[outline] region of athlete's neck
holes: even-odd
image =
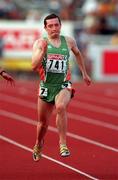
[[[58,47],[61,45],[61,40],[60,35],[59,37],[55,37],[55,38],[48,37],[49,42],[53,45],[53,46]]]

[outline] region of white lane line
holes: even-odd
[[[84,109],[99,113],[101,113],[109,115],[116,117],[118,117],[118,111],[116,110],[112,110],[112,109],[99,106],[93,105],[89,103],[86,103],[80,102],[76,100],[74,100],[74,103],[71,103],[70,106],[79,108],[82,109],[80,108]]]
[[[104,97],[98,96],[91,94],[93,95],[89,94],[86,94],[82,92],[79,94],[81,94],[77,100],[79,102],[80,99],[81,101],[85,100],[83,101],[88,100],[90,101],[91,104],[91,102],[104,104],[107,105],[111,105],[117,107],[118,107],[118,101],[116,99],[112,99]],[[81,96],[82,94],[82,98]]]
[[[93,112],[102,113],[108,115],[115,116],[113,117],[118,117],[118,111],[114,110],[109,109],[111,108],[106,108],[99,106],[93,105],[89,103],[83,103],[76,100],[73,100],[73,103],[70,103],[70,108],[71,106],[74,107],[78,108],[82,109],[80,108],[84,109],[89,110]],[[34,108],[38,107],[36,105],[38,104],[34,103],[33,103],[29,101],[23,100],[20,98],[12,97],[8,95],[3,94],[5,93],[0,93],[0,99],[6,101],[8,101],[8,98],[10,102],[11,100],[11,103],[15,103],[17,104],[16,100],[17,101],[19,101],[17,102],[21,105],[25,104],[24,105],[28,103],[29,104],[28,107],[32,108],[36,107]]]
[[[20,98],[12,97],[8,95],[4,95],[3,93],[0,93],[0,100],[2,100],[8,102],[8,100],[11,104],[12,103],[23,106],[30,108],[36,109],[37,108],[37,104],[35,103],[29,102],[31,101],[24,100]]]
[[[99,120],[94,119],[79,115],[74,114],[72,113],[68,113],[68,117],[78,121],[80,121],[91,124],[98,126],[104,127],[110,129],[118,131],[118,126],[116,125],[114,125],[110,123],[104,122],[102,120],[102,122]]]
[[[79,99],[78,97],[78,102],[81,98],[81,100],[85,99],[83,100],[90,100],[90,102],[96,102],[99,103],[97,102],[104,104],[106,104],[109,105],[107,104],[118,107],[118,101],[116,99],[112,99],[108,97],[103,97],[105,96],[102,97],[98,95],[99,96],[97,96],[93,94],[87,94],[81,91],[79,96],[79,94],[78,93]],[[17,92],[21,95],[27,95],[29,97],[34,96],[34,94],[32,90],[33,89],[30,89],[26,87],[19,87]],[[35,89],[34,91],[36,91]],[[82,98],[81,96],[82,94]]]
[[[107,100],[108,100],[109,105],[110,104],[110,100],[111,100],[111,104],[113,99],[113,101],[116,99],[114,99],[118,94],[118,92],[116,86],[111,89],[109,85],[109,88],[108,86],[101,90],[97,88],[94,88],[89,91],[86,92],[85,90],[83,93],[83,89],[85,89],[85,86],[82,90],[81,88],[82,87],[78,84],[79,85],[73,84],[75,87],[76,91],[80,90],[81,91],[79,95],[79,92],[78,95],[79,97],[80,95],[81,94],[91,96],[92,100],[95,96],[96,99],[96,96],[101,98],[101,102],[105,103],[102,101]],[[17,89],[17,92],[22,95],[26,95],[31,97],[31,95],[33,96],[35,91],[36,93],[39,85],[39,82],[36,82],[35,85],[32,81],[31,84],[24,83],[20,84],[16,84],[18,85],[15,87],[15,91],[13,88],[12,92],[16,92],[16,88]],[[97,84],[98,83],[94,84],[97,85]],[[1,89],[2,91],[2,86]],[[4,86],[3,89],[4,91]],[[78,87],[80,86],[80,88]],[[99,94],[96,94],[97,93]]]
[[[85,142],[90,144],[95,145],[102,148],[115,152],[117,152],[118,154],[118,149],[104,144],[90,139],[85,137],[81,136],[68,132],[67,131],[67,136],[71,137],[71,138]],[[54,131],[52,132],[57,132],[58,133],[57,129],[51,126],[49,126],[49,130]]]
[[[107,145],[101,143],[90,139],[85,137],[81,136],[68,132],[67,131],[67,136],[68,136],[77,140],[80,140],[87,143],[98,146],[98,147],[102,147],[103,148],[114,152],[118,152],[118,149]],[[37,126],[35,125],[37,125],[37,121],[34,120],[23,116],[19,115],[15,113],[8,112],[3,110],[0,110],[0,115],[2,115],[16,120],[27,123],[33,125]],[[51,126],[49,126],[48,130],[49,128],[49,130],[57,133],[58,131],[56,130],[58,129]]]
[[[93,118],[88,118],[84,116],[74,114],[70,113],[68,113],[68,117],[73,119],[76,120],[91,124],[98,126],[104,127],[107,128],[114,130],[118,130],[118,126],[116,125],[114,125],[110,123],[104,122],[99,120],[91,119]],[[35,103],[28,101],[13,97],[11,97],[7,95],[1,95],[0,98],[1,100],[8,101],[11,103],[12,103],[26,107],[34,109],[36,109],[37,106],[36,103]]]
[[[69,169],[73,171],[86,177],[93,180],[98,180],[98,178],[96,178],[84,172],[69,165],[57,160],[52,158],[48,156],[43,154],[43,157],[53,162]],[[32,152],[32,149],[17,142],[13,140],[2,135],[0,135],[0,139],[5,141],[18,147],[20,147],[20,148],[30,152]]]
[[[83,98],[86,99],[91,100],[93,102],[97,102],[105,104],[108,104],[118,107],[118,103],[116,99],[111,99],[107,97],[103,97],[103,95],[100,99],[100,97],[96,97],[96,95],[91,94],[93,95],[89,94],[88,94],[81,92],[82,95],[83,93]],[[32,88],[30,89],[26,87],[19,87],[18,89],[18,93],[21,94],[27,94],[25,95],[29,94],[27,95],[31,94],[30,97],[33,95]],[[79,100],[76,101],[81,102]],[[75,102],[75,100],[72,101]]]

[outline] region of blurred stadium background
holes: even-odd
[[[85,60],[86,67],[88,72],[95,81],[103,81],[118,82],[118,0],[27,0],[0,0],[0,66],[3,67],[15,77],[23,79],[38,78],[36,73],[32,72],[31,68],[31,64],[32,46],[34,41],[44,33],[43,28],[43,19],[47,14],[52,13],[56,13],[61,17],[63,26],[62,27],[62,33],[69,36],[73,36],[76,40],[77,44],[83,55]],[[77,68],[75,59],[71,54],[71,58],[72,80],[75,82],[81,79],[81,75]]]

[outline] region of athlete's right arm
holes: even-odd
[[[32,61],[32,68],[33,70],[37,70],[37,69],[40,65],[42,61],[43,57],[44,57],[47,50],[47,41],[43,39],[39,39],[37,40],[36,40],[33,46]]]

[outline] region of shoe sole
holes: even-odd
[[[61,154],[60,153],[61,157],[66,157],[70,156],[70,153],[66,154],[62,154],[64,153]]]
[[[33,159],[35,162],[39,161],[42,157],[41,153],[37,159],[36,157],[33,153]]]

